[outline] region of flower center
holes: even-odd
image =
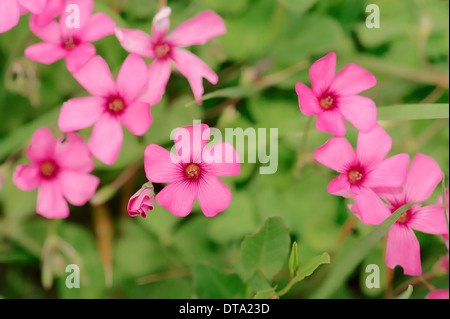
[[[200,174],[201,170],[198,166],[194,164],[191,164],[185,168],[185,173],[187,178],[194,179],[198,179]]]
[[[160,59],[167,57],[167,56],[170,51],[170,46],[166,43],[162,43],[164,44],[159,44],[155,46],[155,49],[156,57]]]
[[[66,50],[70,50],[74,49],[77,45],[77,44],[72,37],[69,37],[64,43],[65,48]]]
[[[328,95],[329,96],[323,97],[320,100],[320,104],[323,109],[328,110],[334,108],[334,98],[332,96]]]
[[[357,170],[352,170],[348,173],[348,177],[351,183],[356,183],[360,181],[363,177],[362,173]]]
[[[125,105],[122,99],[118,98],[116,98],[109,102],[108,106],[109,110],[113,112],[118,113],[124,110],[125,106]]]
[[[406,223],[408,220],[408,211],[406,212],[404,212],[397,221],[398,222],[402,224]]]
[[[40,171],[42,175],[46,177],[50,177],[54,176],[57,170],[57,167],[53,161],[48,161],[50,160],[43,162],[40,166]]]

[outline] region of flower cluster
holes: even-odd
[[[393,140],[377,122],[376,104],[370,99],[356,94],[373,87],[376,83],[375,77],[361,67],[350,63],[335,76],[336,56],[333,52],[313,63],[310,69],[311,89],[300,82],[296,87],[301,113],[310,116],[317,115],[316,129],[335,135],[314,152],[315,160],[340,174],[328,184],[328,190],[330,194],[354,199],[354,204],[349,205],[350,210],[365,224],[378,225],[399,208],[408,204],[415,204],[391,226],[388,234],[386,252],[386,265],[392,269],[399,264],[407,275],[417,276],[422,274],[419,243],[413,230],[431,234],[442,234],[448,240],[448,230],[442,203],[428,205],[424,203],[430,196],[443,177],[443,173],[434,159],[423,154],[416,154],[409,168],[410,159],[408,154],[399,154],[386,158],[391,149]],[[348,120],[359,132],[355,151],[350,142],[345,138],[346,128],[344,119]]]
[[[119,155],[123,139],[122,123],[133,135],[143,136],[153,123],[150,108],[158,103],[164,93],[171,71],[171,60],[188,80],[196,100],[200,105],[203,92],[203,77],[215,85],[219,78],[203,61],[182,47],[206,43],[210,39],[226,32],[222,18],[211,11],[206,11],[180,25],[168,36],[170,8],[163,6],[154,18],[151,37],[139,30],[128,30],[117,28],[113,19],[101,12],[93,13],[94,0],[6,0],[0,2],[0,33],[8,31],[18,23],[20,15],[31,12],[29,28],[42,42],[29,46],[24,53],[27,58],[45,64],[51,64],[64,58],[68,71],[91,96],[72,98],[63,104],[58,121],[59,129],[67,135],[54,140],[49,129],[41,128],[34,134],[26,153],[33,164],[17,166],[13,181],[21,190],[39,189],[37,213],[48,218],[66,218],[69,214],[68,202],[74,205],[84,205],[94,194],[100,182],[98,178],[89,174],[94,170],[93,157],[108,165],[113,165]],[[116,35],[121,45],[130,53],[121,67],[116,79],[112,75],[106,61],[96,53],[96,47],[91,43],[111,35]],[[145,218],[148,210],[153,208],[154,194],[150,195],[147,186],[145,194],[139,193],[130,200],[129,211],[132,216],[141,215]],[[210,205],[208,201],[200,201],[210,216],[217,213],[231,197],[229,190],[222,205]],[[93,127],[88,144],[75,132],[91,126]],[[207,169],[202,167],[197,180],[206,180],[205,185],[212,181]],[[154,58],[148,67],[143,57]],[[160,205],[172,205],[166,201]],[[146,152],[146,156],[155,157],[150,153]]]

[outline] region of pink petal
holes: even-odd
[[[112,165],[116,160],[120,152],[123,139],[123,131],[120,122],[118,118],[108,113],[104,113],[100,118],[94,127],[88,143],[90,149],[95,157],[107,165]]]
[[[421,202],[427,200],[437,186],[442,181],[443,173],[436,161],[430,157],[419,153],[414,158],[406,178],[404,189],[405,189],[406,197],[408,202]]]
[[[358,194],[355,198],[355,204],[360,214],[361,221],[367,225],[377,225],[384,221],[391,213],[387,205],[383,203],[383,202],[373,190],[364,187],[360,187],[358,193]]]
[[[382,162],[372,170],[370,172],[366,173],[366,177],[364,181],[364,185],[368,187],[375,188],[396,188],[400,187],[404,184],[406,177],[409,163],[410,159],[408,154],[404,153],[402,154],[398,154],[387,159]]]
[[[0,33],[2,33],[8,31],[18,24],[20,17],[20,13],[18,5],[16,0],[4,0],[0,1]]]
[[[318,101],[318,99],[312,90],[304,84],[300,82],[296,84],[296,92],[298,96],[299,104],[300,109],[303,114],[310,116],[319,114],[323,111]]]
[[[167,83],[170,77],[171,73],[171,67],[169,59],[155,59],[150,65],[148,69],[148,74],[149,78],[147,84],[139,98],[141,100],[148,103],[153,106],[158,103],[161,99],[165,91]]]
[[[412,276],[418,276],[422,274],[420,255],[420,247],[417,238],[412,230],[408,226],[398,223],[394,223],[390,228],[387,241],[386,254],[386,264],[389,268],[394,269],[396,265],[400,265],[404,269],[404,274]]]
[[[328,91],[333,80],[335,75],[336,63],[336,55],[333,51],[324,57],[316,61],[311,67],[309,72],[310,76],[312,89],[316,96],[320,96]]]
[[[203,79],[201,78],[206,78],[209,82],[215,85],[218,81],[218,76],[201,60],[196,56],[190,52],[182,49],[176,48],[172,50],[172,58],[175,64],[178,69],[188,80],[193,92],[194,96],[198,103],[201,103],[201,99],[204,92],[203,83]]]
[[[222,18],[211,10],[208,10],[201,13],[197,16],[179,25],[166,39],[173,45],[179,47],[204,44],[212,38],[226,33],[226,29]]]
[[[392,139],[381,126],[377,124],[372,131],[368,133],[364,133],[360,132],[358,136],[357,147],[357,155],[359,162],[363,165],[367,167],[373,167],[377,165],[382,162],[390,150],[392,146]]]
[[[91,153],[87,145],[81,136],[75,133],[68,133],[65,138],[64,143],[58,143],[55,148],[55,158],[57,161],[60,168],[68,170],[76,171],[82,173],[90,173],[94,169],[94,165]]]
[[[83,67],[73,74],[77,81],[91,94],[95,96],[100,96],[107,97],[116,93],[116,85],[109,68],[106,62],[103,58],[99,56],[95,56],[86,63]]]
[[[160,42],[165,36],[168,30],[170,22],[171,8],[164,6],[166,7],[162,7],[159,11],[154,17],[152,24],[152,35],[155,42]]]
[[[207,165],[207,170],[209,174],[216,176],[232,176],[239,175],[241,171],[240,162],[240,158],[235,148],[231,144],[224,142],[220,142],[208,148],[203,151],[203,160]]]
[[[30,22],[29,26],[31,31],[37,36],[41,39],[46,42],[55,44],[61,47],[61,40],[59,26],[56,21],[52,21],[45,25],[41,25],[38,21],[39,16],[31,15]]]
[[[67,218],[69,215],[69,209],[68,205],[61,192],[59,183],[55,180],[48,180],[41,183],[38,193],[37,206],[37,213],[45,217],[50,219],[57,218]]]
[[[330,194],[338,196],[341,196],[345,198],[353,198],[357,195],[351,189],[351,187],[347,174],[341,174],[340,176],[332,180],[329,184],[327,188],[327,190]]]
[[[59,20],[61,33],[63,34],[64,38],[73,37],[79,38],[82,33],[84,28],[87,23],[92,12],[93,6],[93,0],[69,0],[71,1],[66,1],[65,10],[62,11]],[[69,28],[74,21],[74,17],[78,10],[67,10],[72,8],[75,4],[79,9],[79,28]]]
[[[61,110],[58,121],[58,126],[62,132],[71,132],[86,128],[94,124],[106,110],[106,100],[101,97],[90,97],[74,98],[64,103]]]
[[[377,111],[375,103],[370,99],[366,97],[356,95],[354,96],[345,96],[337,98],[337,104],[340,111],[344,118],[351,122],[358,130],[364,133],[370,132],[375,126],[377,122]]]
[[[96,50],[95,46],[89,43],[82,43],[71,50],[67,53],[66,57],[66,61],[67,69],[72,73],[77,72],[81,68],[91,59],[95,56]]]
[[[126,103],[133,103],[137,98],[147,84],[148,78],[147,66],[143,59],[138,56],[139,55],[131,54],[126,58],[119,72],[117,79],[117,87],[120,94]]]
[[[366,90],[376,85],[376,80],[375,76],[366,70],[359,66],[354,64],[349,64],[341,70],[335,77],[331,84],[330,91],[338,95],[354,95]]]
[[[407,222],[407,225],[412,228],[419,231],[430,234],[446,234],[448,230],[444,212],[442,206],[438,205],[432,205],[428,206],[422,207],[416,210],[412,211]]]
[[[52,22],[52,20],[60,14],[65,8],[65,0],[47,0],[47,4],[44,9],[41,13],[36,15],[32,13],[31,18],[35,21],[37,25],[43,27]],[[58,35],[59,33],[59,25],[55,22],[58,28]]]
[[[347,172],[356,161],[356,155],[351,145],[345,138],[339,137],[334,137],[329,139],[326,143],[315,151],[314,156],[315,160],[324,165],[338,172],[342,173]]]
[[[343,118],[341,114],[336,108],[332,110],[325,110],[319,114],[316,123],[316,127],[319,131],[324,132],[328,132],[338,137],[344,136],[346,132],[346,126]]]
[[[45,64],[51,64],[57,61],[66,56],[67,51],[57,44],[51,43],[41,42],[43,43],[38,43],[27,47],[24,53],[26,57],[37,62]]]
[[[37,187],[40,183],[41,179],[39,170],[38,166],[32,165],[20,165],[16,167],[13,178],[13,183],[20,189],[24,191],[28,191],[33,189]]]
[[[55,150],[55,146],[56,142],[53,138],[51,131],[47,128],[44,127],[39,129],[33,134],[31,142],[26,151],[27,155],[33,163],[38,163],[44,160],[48,160],[48,159],[53,157]]]
[[[120,116],[120,119],[123,125],[127,127],[133,135],[141,136],[145,134],[150,127],[153,121],[151,115],[150,110],[150,106],[148,103],[140,102],[135,102],[135,103],[128,105]]]
[[[84,42],[91,42],[96,41],[110,35],[114,34],[116,25],[113,19],[103,13],[96,13],[88,18],[87,22],[82,31],[80,35],[80,39]]]
[[[202,154],[203,150],[208,142],[210,137],[210,128],[205,124],[199,124],[197,125],[184,127],[176,130],[173,137],[177,153],[182,162],[187,163],[198,163],[202,161]]]
[[[425,298],[426,299],[449,299],[449,290],[447,289],[438,289],[429,293]]]
[[[18,0],[20,4],[26,8],[28,10],[35,14],[38,14],[42,12],[46,6],[47,0]]]
[[[140,30],[129,30],[120,28],[116,28],[115,31],[116,36],[120,43],[123,48],[130,53],[134,53],[140,56],[147,57],[154,57],[153,41],[148,34]]]
[[[198,185],[198,200],[202,211],[206,217],[213,217],[224,210],[228,207],[231,201],[232,195],[230,190],[218,177],[207,174],[201,176],[201,180]]]
[[[154,183],[172,183],[184,179],[183,169],[176,155],[156,144],[151,144],[146,148],[144,157],[145,161],[145,170],[147,179]]]
[[[88,174],[78,172],[74,171],[64,170],[59,173],[58,178],[59,182],[61,186],[61,190],[65,198],[72,204],[76,206],[81,206],[87,203],[87,202],[95,193],[100,181],[98,177]]]
[[[193,204],[197,195],[197,183],[189,183],[185,181],[181,181],[179,182],[171,183],[160,191],[155,197],[157,204],[164,207],[174,215],[182,217],[187,216],[191,212]]]

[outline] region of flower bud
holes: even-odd
[[[148,210],[153,210],[154,202],[154,189],[152,183],[148,182],[142,186],[140,190],[135,193],[129,200],[127,209],[130,216],[134,217],[140,215],[144,218],[148,217],[147,216]]]

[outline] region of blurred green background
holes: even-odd
[[[294,286],[283,298],[310,298],[327,275],[335,262],[373,228],[357,222],[346,205],[352,202],[326,193],[326,186],[333,176],[331,171],[315,162],[312,155],[331,135],[317,131],[299,109],[294,83],[301,82],[310,85],[308,70],[314,61],[332,51],[337,53],[338,70],[350,63],[357,63],[377,76],[378,85],[363,94],[373,99],[380,108],[390,105],[448,103],[449,33],[448,1],[442,0],[338,0],[169,0],[168,4],[172,9],[171,28],[207,9],[212,9],[225,19],[227,34],[190,49],[219,74],[219,82],[215,87],[205,81],[205,100],[202,106],[195,104],[187,80],[175,72],[171,77],[163,100],[151,109],[154,123],[145,136],[138,139],[126,130],[120,157],[114,165],[107,166],[97,161],[94,173],[102,179],[99,192],[90,204],[80,207],[71,207],[71,217],[60,221],[44,219],[35,213],[37,191],[22,192],[10,181],[16,165],[28,163],[24,150],[37,127],[47,126],[58,136],[57,120],[62,102],[74,97],[87,95],[66,69],[64,60],[47,66],[26,59],[23,54],[26,47],[39,41],[28,29],[28,16],[22,17],[18,26],[0,36],[0,233],[0,297],[8,298],[252,298],[260,285],[248,282],[242,274],[242,243],[245,237],[258,231],[268,216],[280,216],[291,241],[297,241],[299,264],[327,251],[331,256],[331,265],[323,265],[311,276]],[[232,191],[234,197],[228,209],[213,219],[204,218],[197,203],[188,218],[178,218],[157,205],[146,219],[129,217],[126,210],[128,199],[146,180],[143,168],[143,151],[150,142],[171,148],[170,133],[174,128],[192,124],[197,118],[217,128],[279,128],[279,166],[275,175],[259,175],[259,164],[243,163],[241,176],[222,178]],[[422,120],[384,120],[380,122],[394,140],[391,155],[405,151],[412,156],[419,152],[434,157],[449,180],[449,119]],[[394,294],[409,279],[398,266],[394,272],[386,272],[383,256],[384,241],[380,241],[338,289],[326,296],[332,298],[380,298]],[[96,0],[94,10],[108,13],[120,27],[135,28],[150,32],[152,19],[162,1],[152,0]],[[420,242],[424,273],[428,273],[447,250],[441,237],[417,233]],[[95,42],[98,54],[103,56],[116,75],[127,54],[113,35]],[[290,279],[286,243],[275,276],[260,287],[284,287]],[[66,264],[79,264],[81,269],[81,289],[66,289]],[[380,289],[367,289],[365,267],[372,263],[380,266],[382,279]],[[381,24],[379,29],[367,29],[365,7],[372,2],[380,7]],[[429,279],[435,287],[448,289],[448,274]],[[429,291],[425,285],[417,284],[411,298],[423,298]],[[348,123],[348,139],[355,144],[357,131]],[[429,202],[434,202],[441,191],[439,186]],[[90,133],[89,129],[80,132],[86,139]],[[155,185],[157,192],[164,185]]]

